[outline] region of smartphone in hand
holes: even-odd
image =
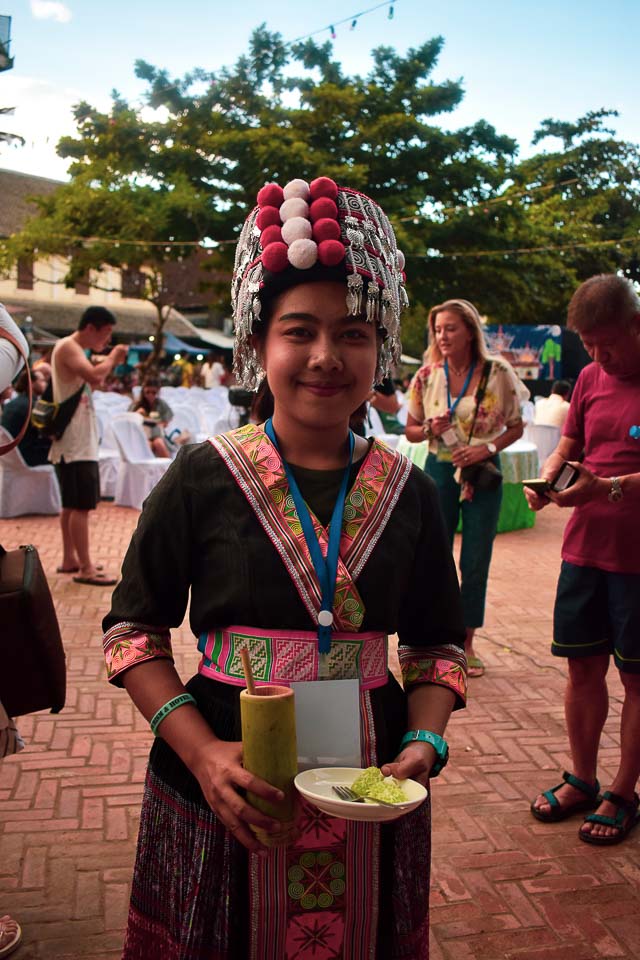
[[[556,475],[550,483],[551,489],[555,492],[560,493],[569,488],[576,480],[579,474],[578,470],[565,461]]]
[[[545,495],[550,488],[550,481],[540,478],[533,478],[531,479],[526,479],[522,481],[523,486],[527,487],[539,495]]]
[[[579,471],[565,460],[559,470],[552,480],[537,478],[528,479],[522,481],[523,485],[534,491],[539,495],[545,495],[549,490],[559,493],[567,489],[574,483],[578,476]]]

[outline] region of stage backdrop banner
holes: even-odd
[[[487,325],[484,330],[487,347],[492,354],[502,355],[511,365],[522,380],[554,380],[562,378],[562,354],[561,327],[557,325]]]

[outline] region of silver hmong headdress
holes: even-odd
[[[265,375],[250,339],[254,324],[261,318],[261,296],[267,296],[271,288],[281,291],[309,279],[345,276],[347,287],[346,303],[349,315],[363,315],[382,329],[384,337],[378,358],[376,381],[380,382],[401,357],[400,314],[409,304],[404,284],[404,256],[397,246],[393,228],[381,207],[363,193],[337,185],[331,178],[321,177],[309,183],[295,178],[283,188],[275,183],[266,184],[258,193],[256,206],[245,222],[237,245],[231,291],[235,334],[234,367],[239,380],[246,389],[255,390]]]

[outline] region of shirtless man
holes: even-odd
[[[85,351],[100,352],[108,345],[116,319],[110,311],[100,306],[91,306],[83,313],[77,331],[57,343],[52,354],[52,378],[54,402],[61,402],[70,397],[84,385],[84,389],[76,411],[60,439],[53,441],[49,455],[49,461],[55,464],[61,490],[62,502],[61,523],[63,546],[63,557],[59,572],[77,574],[72,578],[78,583],[105,586],[116,584],[116,579],[107,577],[92,561],[89,549],[89,511],[95,509],[99,498],[98,433],[91,392],[92,388],[101,385],[112,372],[115,366],[126,360],[127,345],[116,345],[106,357],[94,365],[87,358]]]

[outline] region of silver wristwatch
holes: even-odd
[[[495,456],[497,452],[497,446],[492,442],[487,442],[486,445],[489,452],[491,456]]]
[[[611,489],[608,495],[608,500],[611,502],[618,502],[623,499],[623,492],[621,486],[620,481],[618,477],[614,477],[610,478]]]

